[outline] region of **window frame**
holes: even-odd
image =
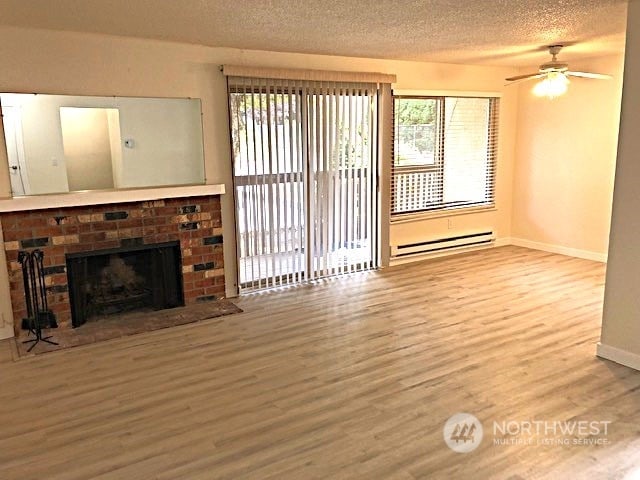
[[[391,223],[398,223],[420,219],[492,211],[496,210],[496,173],[498,165],[499,131],[499,116],[501,93],[497,92],[471,92],[437,91],[429,92],[410,90],[394,90],[392,94],[391,163],[390,175],[391,191],[389,209]],[[469,98],[484,99],[489,101],[488,123],[487,136],[488,148],[494,151],[492,162],[491,182],[492,196],[490,203],[482,204],[442,205],[437,207],[401,212],[394,212],[395,189],[393,185],[396,172],[436,172],[443,180],[445,161],[444,154],[445,128],[444,115],[446,98]],[[438,133],[436,140],[436,166],[396,166],[396,99],[438,100],[438,122],[436,126]],[[439,192],[440,202],[445,191]]]

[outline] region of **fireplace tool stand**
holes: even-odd
[[[22,267],[24,285],[28,317],[26,320],[30,333],[34,334],[35,338],[21,342],[25,344],[33,343],[26,352],[30,352],[40,341],[53,345],[60,345],[51,340],[52,336],[42,337],[42,326],[44,322],[55,325],[55,317],[48,307],[48,303],[44,278],[43,258],[45,254],[40,250],[35,250],[30,252],[24,251],[19,251],[18,260]]]

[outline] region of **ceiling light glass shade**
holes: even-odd
[[[533,91],[534,95],[542,97],[554,98],[564,94],[567,90],[569,81],[566,75],[560,72],[549,72],[543,80],[534,86]]]

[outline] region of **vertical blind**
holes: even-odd
[[[395,96],[394,100],[393,121],[394,142],[392,166],[391,213],[396,218],[402,215],[429,211],[494,205],[498,125],[498,98],[444,97],[417,97]]]
[[[228,76],[228,90],[233,160],[240,289],[244,291],[298,283],[327,276],[377,267],[378,203],[377,180],[377,84],[237,77]]]

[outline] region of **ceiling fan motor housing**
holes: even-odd
[[[568,70],[568,65],[569,64],[555,61],[551,61],[540,65],[540,73],[557,72],[563,72]]]
[[[540,65],[540,73],[559,72],[563,72],[568,70],[568,63],[558,62],[556,57],[564,46],[559,44],[557,45],[552,45],[548,46],[549,52],[552,56],[552,61]]]

